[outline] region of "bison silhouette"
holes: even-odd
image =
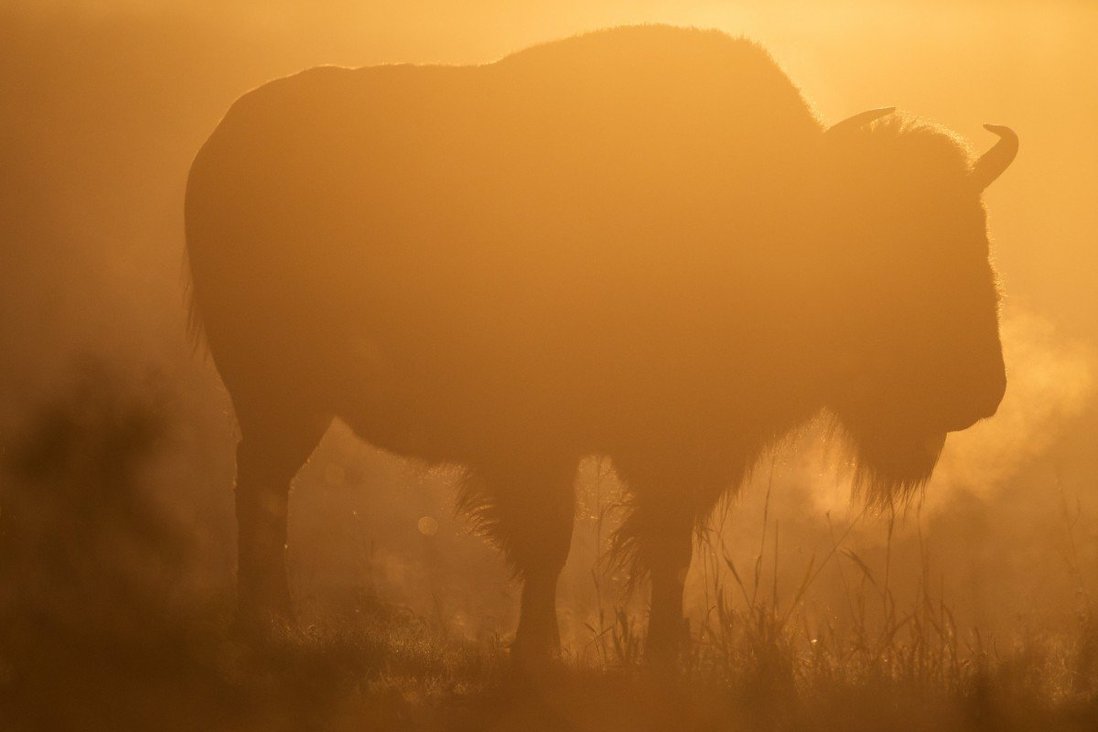
[[[605,30],[534,47],[483,66],[318,67],[259,87],[237,100],[195,158],[187,184],[185,213],[194,318],[231,396],[242,436],[237,449],[236,507],[239,530],[239,619],[269,625],[292,612],[284,565],[289,484],[334,418],[343,419],[363,439],[402,457],[466,467],[459,503],[506,555],[523,587],[513,655],[537,662],[559,648],[554,592],[572,536],[576,463],[591,453],[610,457],[631,498],[615,546],[651,584],[648,653],[670,655],[683,637],[682,592],[695,527],[778,438],[818,415],[830,415],[851,451],[858,490],[868,502],[902,501],[929,478],[947,436],[995,413],[1006,383],[998,329],[998,297],[981,194],[1017,154],[1017,136],[1006,127],[986,127],[1001,139],[976,161],[952,133],[882,108],[825,128],[784,73],[760,46],[713,31],[647,26]]]

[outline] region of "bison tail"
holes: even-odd
[[[183,294],[187,309],[186,331],[194,353],[208,353],[208,349],[203,322],[203,315],[197,298],[194,291],[194,277],[189,254],[189,247],[185,246],[183,250],[181,271]]]

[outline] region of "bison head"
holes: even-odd
[[[823,302],[836,303],[827,330],[827,352],[833,356],[827,402],[853,449],[857,485],[872,502],[907,496],[930,477],[948,432],[962,430],[995,413],[1005,391],[1006,379],[998,329],[999,291],[990,258],[982,191],[1012,162],[1017,150],[1017,136],[1007,128],[987,125],[1001,140],[974,163],[956,136],[933,126],[907,121],[885,109],[854,117],[824,133],[823,176],[817,220],[826,239],[819,246],[831,259]]]

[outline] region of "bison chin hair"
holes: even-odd
[[[865,502],[870,508],[899,507],[906,506],[919,493],[931,476],[939,460],[946,438],[946,432],[915,429],[906,425],[895,425],[860,423],[832,416],[830,434],[837,438],[852,472],[854,497]]]

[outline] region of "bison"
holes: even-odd
[[[826,129],[773,59],[757,44],[713,31],[648,26],[611,29],[540,45],[480,66],[399,65],[313,69],[263,85],[236,101],[194,159],[186,189],[185,218],[194,318],[232,399],[240,431],[235,496],[239,535],[239,619],[267,624],[292,612],[284,565],[289,485],[334,418],[343,419],[362,439],[402,457],[465,467],[459,504],[504,553],[522,584],[520,616],[512,652],[517,658],[544,659],[559,647],[554,594],[572,534],[576,463],[592,453],[611,459],[630,496],[615,547],[651,585],[648,653],[667,656],[681,643],[683,584],[697,524],[783,434],[821,414],[829,416],[850,448],[856,484],[867,502],[902,501],[929,478],[947,436],[995,413],[1007,383],[998,332],[998,289],[991,264],[982,191],[1013,161],[1018,137],[1006,127],[987,126],[1000,140],[977,160],[947,131],[886,109],[862,113]]]

